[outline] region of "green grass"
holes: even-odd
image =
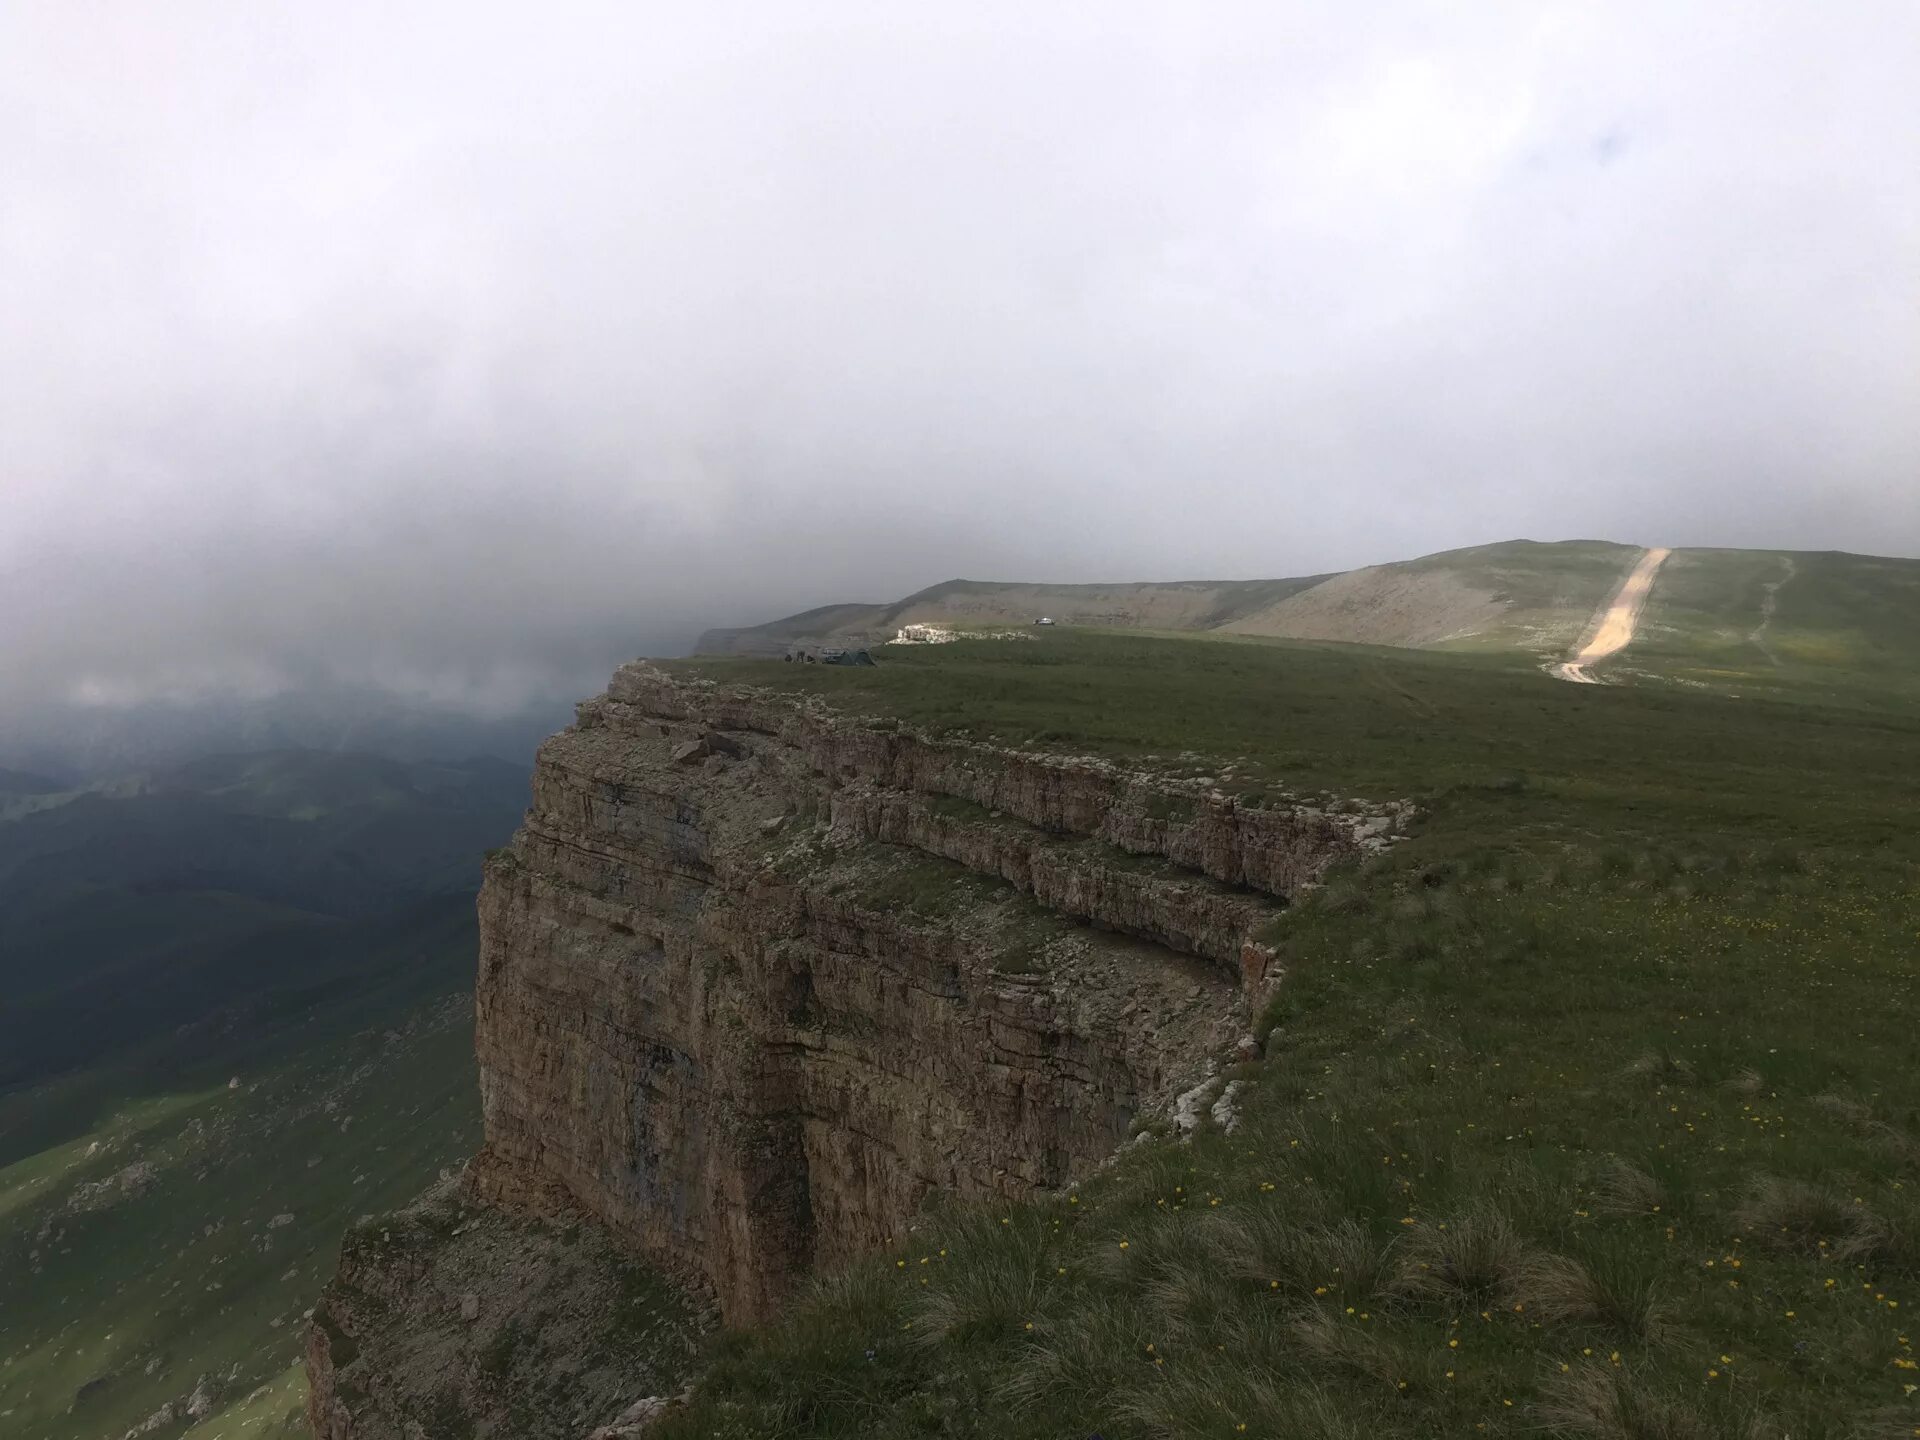
[[[691,662],[700,673],[801,687],[927,728],[1157,764],[1238,757],[1245,782],[1419,800],[1414,838],[1339,876],[1272,927],[1289,975],[1260,1024],[1264,1058],[1234,1072],[1247,1082],[1235,1130],[1139,1145],[1076,1192],[1039,1203],[928,1215],[906,1246],[823,1279],[780,1325],[726,1340],[693,1408],[659,1431],[663,1440],[740,1436],[1392,1436],[1791,1437],[1912,1435],[1920,1424],[1920,1168],[1920,765],[1915,712],[1635,688],[1572,687],[1497,659],[1073,634],[1006,648],[946,647],[888,659],[873,671],[783,675],[779,665]]]
[[[1636,547],[1605,541],[1530,542],[1510,541],[1435,554],[1406,562],[1402,568],[1412,573],[1451,571],[1464,585],[1485,591],[1506,603],[1508,610],[1496,625],[1445,644],[1445,648],[1479,652],[1556,653],[1570,645],[1593,613],[1615,589],[1639,553]]]
[[[1415,796],[1443,805],[1470,827],[1494,822],[1529,830],[1621,825],[1658,831],[1712,825],[1797,834],[1808,825],[1869,844],[1909,831],[1905,808],[1920,800],[1920,769],[1909,762],[1920,737],[1920,706],[1868,721],[1839,709],[1633,687],[1574,687],[1548,679],[1529,660],[1286,642],[1165,639],[1092,632],[1061,632],[1021,645],[892,647],[872,670],[728,659],[666,662],[673,671],[819,694],[852,711],[893,716],[925,730],[1200,772],[1234,762],[1236,787],[1388,798]]]
[[[285,993],[134,1053],[0,1098],[0,1434],[82,1440],[122,1433],[193,1388],[199,1375],[239,1369],[222,1393],[223,1406],[194,1435],[304,1434],[303,1313],[332,1272],[338,1238],[355,1218],[406,1203],[443,1167],[460,1165],[478,1143],[478,1109],[466,991],[475,941],[471,897],[456,896],[386,920],[381,934],[349,934],[360,968],[350,981]],[[151,1185],[105,1208],[75,1208],[75,1196],[137,1162],[154,1167]],[[179,1423],[154,1432],[163,1440],[182,1431]]]
[[[1633,645],[1612,667],[1627,672],[1644,672],[1697,687],[1909,714],[1920,702],[1920,561],[1823,552],[1680,550],[1667,561],[1658,577]],[[1771,619],[1764,612],[1769,584],[1775,586]]]

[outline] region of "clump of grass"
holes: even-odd
[[[1504,1297],[1540,1323],[1596,1326],[1640,1343],[1654,1342],[1663,1334],[1667,1313],[1658,1282],[1629,1261],[1617,1256],[1600,1257],[1591,1262],[1537,1251],[1526,1259]]]
[[[1650,1050],[1640,1054],[1619,1070],[1618,1075],[1622,1080],[1643,1081],[1682,1086],[1690,1086],[1696,1083],[1697,1075],[1692,1063],[1669,1050]]]
[[[1263,1433],[1288,1436],[1293,1440],[1358,1440],[1365,1433],[1351,1415],[1351,1404],[1318,1385],[1268,1371],[1236,1371],[1224,1376],[1213,1370],[1194,1375],[1179,1374],[1160,1385],[1131,1394],[1119,1413],[1157,1435],[1196,1437],[1238,1432],[1236,1427],[1258,1426]]]
[[[1482,1201],[1454,1211],[1441,1222],[1419,1226],[1402,1249],[1389,1287],[1397,1294],[1416,1301],[1475,1303],[1495,1299],[1511,1291],[1521,1279],[1531,1259],[1531,1249],[1502,1210]]]
[[[1038,1324],[1051,1290],[1046,1280],[1056,1269],[1048,1264],[1050,1234],[1027,1213],[1019,1225],[1001,1222],[1012,1217],[989,1210],[969,1210],[942,1227],[948,1253],[967,1256],[968,1264],[941,1267],[939,1274],[926,1276],[933,1283],[912,1293],[908,1306],[913,1343],[924,1346],[997,1341],[1023,1334],[1029,1321]]]
[[[1772,1176],[1760,1176],[1753,1181],[1735,1211],[1735,1224],[1758,1241],[1782,1250],[1822,1250],[1832,1258],[1844,1262],[1897,1257],[1904,1247],[1894,1226],[1861,1203],[1826,1185]]]
[[[1393,1348],[1368,1327],[1316,1310],[1293,1323],[1291,1333],[1296,1343],[1316,1367],[1337,1376],[1362,1379],[1397,1393],[1407,1368]]]
[[[1350,1294],[1371,1294],[1377,1290],[1383,1266],[1382,1252],[1359,1225],[1349,1218],[1330,1224],[1315,1223],[1291,1206],[1265,1206],[1244,1214],[1223,1213],[1207,1215],[1203,1231],[1216,1277],[1220,1273],[1299,1297],[1337,1280]]]
[[[1618,1367],[1587,1364],[1553,1380],[1546,1389],[1540,1409],[1540,1420],[1552,1431],[1591,1440],[1751,1440],[1760,1440],[1766,1433],[1755,1418],[1732,1417],[1732,1425],[1716,1422],[1684,1401],[1639,1382],[1630,1372]]]
[[[1840,1121],[1850,1129],[1871,1139],[1897,1162],[1906,1165],[1920,1164],[1920,1140],[1901,1127],[1879,1118],[1870,1106],[1832,1092],[1815,1096],[1811,1103],[1826,1114]]]
[[[877,1264],[858,1263],[813,1278],[807,1289],[808,1303],[819,1310],[831,1312],[854,1328],[866,1332],[898,1329],[901,1323],[901,1290]]]
[[[1654,1176],[1620,1157],[1611,1157],[1603,1166],[1594,1184],[1589,1207],[1597,1213],[1616,1216],[1640,1216],[1659,1212],[1668,1201],[1664,1188]]]
[[[1008,1400],[1023,1410],[1063,1404],[1104,1411],[1116,1394],[1123,1393],[1142,1365],[1145,1343],[1137,1309],[1121,1300],[1104,1296],[1086,1296],[1076,1303],[1071,1323],[1048,1327],[1023,1354],[1021,1364],[1009,1371],[1004,1383]]]
[[[1322,912],[1332,915],[1353,915],[1366,912],[1373,905],[1373,900],[1363,887],[1346,876],[1328,883],[1324,888],[1314,893],[1312,903]]]

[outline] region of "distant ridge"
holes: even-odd
[[[871,644],[891,639],[903,624],[932,622],[964,627],[1026,626],[1044,614],[1063,625],[1514,654],[1545,666],[1563,661],[1644,552],[1643,546],[1596,540],[1548,542],[1513,540],[1331,574],[1272,580],[1060,584],[950,580],[888,604],[824,606],[760,626],[706,632],[695,654],[776,657],[797,641]],[[1920,560],[1839,552],[1674,548],[1655,579],[1631,643],[1594,669],[1601,682],[1645,678],[1748,695],[1778,695],[1901,707],[1920,701]]]
[[[1344,572],[1262,580],[1080,583],[944,581],[889,604],[831,604],[757,626],[707,631],[696,644],[695,654],[778,655],[796,641],[881,641],[909,622],[972,625],[1029,624],[1044,614],[1060,623],[1113,628],[1225,633],[1420,646],[1461,641],[1519,624],[1543,630],[1542,651],[1586,619],[1637,547],[1593,541],[1557,542],[1514,541]]]

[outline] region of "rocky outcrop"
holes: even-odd
[[[478,1030],[487,1145],[474,1171],[480,1194],[528,1210],[562,1196],[716,1295],[729,1321],[764,1316],[800,1274],[895,1236],[930,1190],[985,1197],[1058,1187],[1112,1151],[1142,1109],[1162,1098],[1229,1032],[1242,983],[1264,980],[1268,956],[1254,935],[1291,893],[1356,845],[1357,819],[1305,809],[1250,809],[1106,764],[922,736],[770,691],[728,689],[633,665],[540,752],[528,819],[513,848],[490,863],[483,898]]]
[[[408,1440],[457,1435],[576,1437],[619,1415],[635,1395],[674,1388],[683,1378],[712,1317],[676,1293],[583,1216],[546,1221],[517,1218],[480,1205],[458,1183],[442,1185],[405,1211],[365,1221],[345,1238],[337,1273],[321,1298],[308,1337],[309,1421],[318,1440]]]
[[[900,1236],[929,1192],[1009,1198],[1064,1186],[1111,1155],[1141,1119],[1202,1080],[1277,974],[1262,934],[1291,896],[1340,858],[1381,842],[1394,813],[1348,814],[1302,805],[1243,806],[1200,783],[1172,781],[1099,760],[1002,749],[839,713],[815,699],[688,679],[636,663],[540,750],[524,828],[485,868],[476,1013],[486,1144],[468,1168],[462,1196],[512,1215],[584,1224],[647,1258],[735,1324],[767,1316],[802,1275]],[[337,1377],[340,1342],[365,1355],[381,1270],[368,1259],[345,1265],[314,1330],[315,1420],[330,1440],[374,1435]]]

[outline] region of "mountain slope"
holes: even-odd
[[[1524,647],[1544,652],[1569,643],[1636,553],[1635,547],[1590,541],[1547,543],[1515,540],[1347,572],[1268,580],[1063,584],[950,580],[888,605],[827,606],[756,627],[706,632],[695,654],[779,655],[794,641],[828,639],[866,643],[889,639],[903,623],[931,622],[966,626],[1029,625],[1042,614],[1064,624],[1165,631],[1192,631],[1423,647],[1446,644]]]
[[[300,1433],[302,1319],[354,1217],[411,1196],[471,1150],[478,1130],[470,1031],[475,888],[484,851],[508,839],[525,805],[525,772],[505,762],[403,763],[368,755],[282,751],[211,757],[78,790],[41,790],[0,819],[0,1434],[94,1440],[147,1424],[152,1438]]]
[[[1566,658],[1644,551],[1640,547],[1603,541],[1507,541],[1334,574],[1282,580],[1074,585],[949,581],[887,605],[830,606],[755,627],[706,633],[694,653],[776,657],[801,639],[871,644],[889,640],[903,623],[927,622],[986,628],[1029,625],[1042,614],[1067,625],[1508,654],[1541,666]],[[1920,561],[1839,553],[1681,548],[1659,570],[1633,644],[1594,669],[1605,682],[1655,682],[1872,705],[1910,705],[1920,699]]]
[[[1815,699],[1875,708],[1909,708],[1920,700],[1920,560],[1826,552],[1681,549],[1667,561],[1649,599],[1634,645],[1614,667],[1627,676],[1660,677],[1684,684],[1786,698]]]
[[[65,1440],[113,1440],[158,1415],[152,1438],[303,1435],[302,1317],[331,1267],[339,1238],[358,1216],[403,1202],[470,1151],[478,1132],[469,993],[475,930],[469,896],[446,896],[406,912],[341,927],[313,977],[205,1014],[192,1024],[0,1100],[0,1433]]]
[[[935,585],[888,605],[830,605],[757,626],[704,632],[695,647],[696,654],[780,655],[791,643],[826,639],[868,643],[891,638],[900,625],[933,621],[978,626],[1028,625],[1043,615],[1062,623],[1153,630],[1205,630],[1221,626],[1272,605],[1328,577],[1314,576],[1279,580],[1061,584],[952,580]]]
[[[432,895],[463,893],[476,883],[481,853],[509,835],[525,800],[523,774],[503,761],[405,765],[372,757],[286,752],[271,755],[209,759],[138,781],[72,795],[62,804],[0,821],[0,1087],[105,1054],[295,975],[320,973],[353,959],[333,937],[342,924]]]
[[[1520,541],[1456,551],[1339,574],[1266,610],[1221,627],[1234,633],[1424,648],[1452,645],[1485,648],[1557,649],[1569,644],[1638,552],[1635,547],[1599,542],[1539,543]]]

